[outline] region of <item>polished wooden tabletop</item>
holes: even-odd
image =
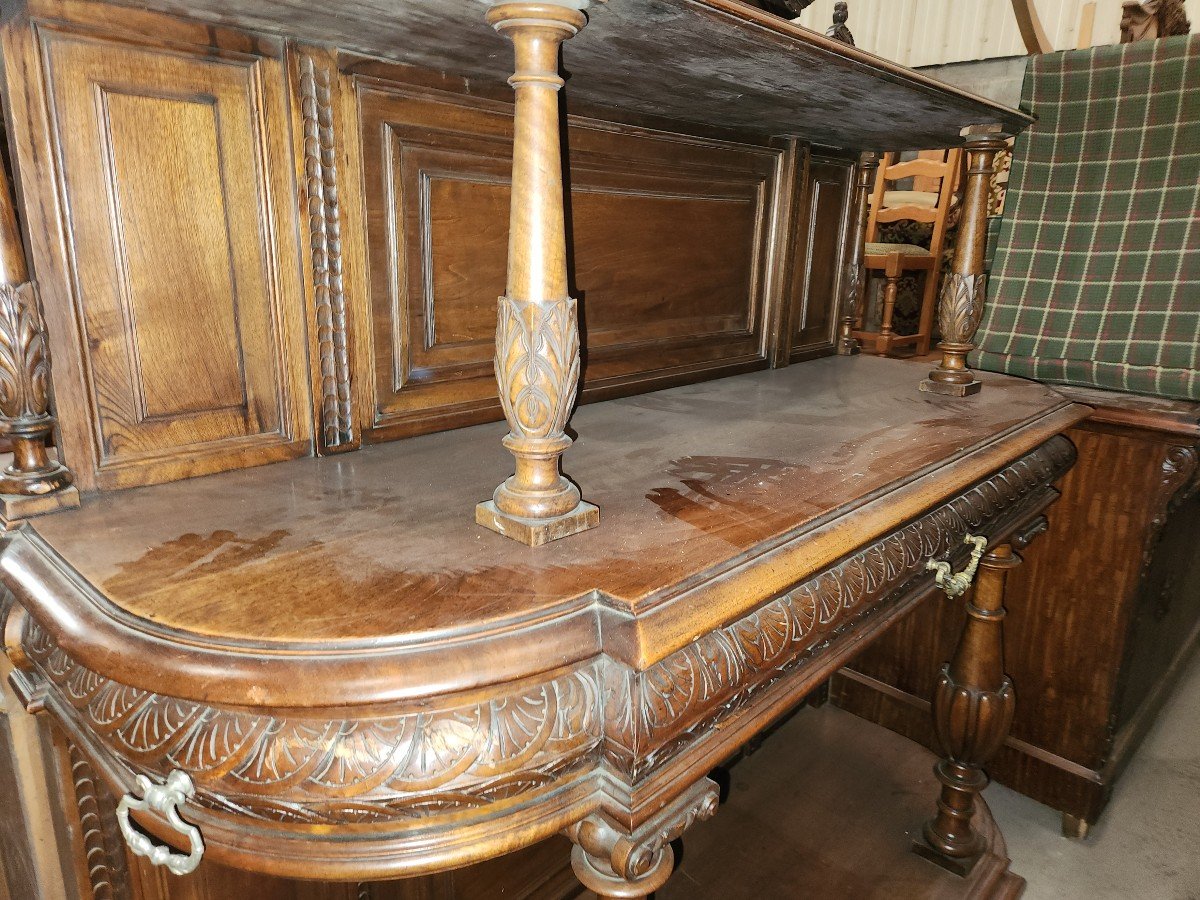
[[[602,511],[599,529],[532,549],[476,526],[472,509],[508,471],[498,423],[421,437],[331,458],[302,460],[89,498],[81,509],[41,518],[7,539],[0,565],[6,580],[30,594],[26,604],[78,658],[97,668],[119,665],[127,681],[149,683],[165,661],[156,652],[185,645],[208,661],[193,672],[192,693],[241,696],[248,682],[280,703],[289,695],[288,665],[263,670],[265,660],[321,659],[356,698],[426,691],[431,682],[462,688],[607,652],[640,668],[753,609],[757,604],[1001,467],[1081,417],[1084,411],[1038,383],[986,374],[983,394],[959,400],[918,392],[922,364],[866,357],[834,358],[581,407],[572,422],[580,437],[565,458],[567,472]],[[507,641],[514,651],[501,654],[514,671],[473,671],[469,654],[445,654],[446,647]],[[396,657],[406,663],[392,674],[379,660]]]

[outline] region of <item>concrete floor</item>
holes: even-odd
[[[1200,655],[1196,655],[1115,789],[1113,799],[1085,841],[1072,840],[1061,836],[1059,814],[1000,785],[989,786],[985,795],[1006,840],[1013,863],[1012,870],[1028,879],[1024,900],[1200,900]]]

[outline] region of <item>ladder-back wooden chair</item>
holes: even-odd
[[[913,344],[917,355],[927,354],[931,344],[941,257],[958,178],[960,150],[921,151],[916,159],[900,162],[896,153],[883,155],[872,193],[863,259],[865,270],[881,272],[886,279],[879,332],[865,331],[866,301],[861,298],[855,335],[865,348],[886,356],[896,347]],[[899,280],[905,272],[925,271],[918,331],[913,335],[898,335],[892,330]],[[915,221],[933,225],[929,249],[914,244],[878,242],[879,225],[899,221]],[[910,190],[894,190],[895,183],[912,178]]]

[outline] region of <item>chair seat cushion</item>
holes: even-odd
[[[905,256],[917,256],[928,257],[932,255],[930,251],[917,245],[900,243],[866,242],[864,252],[868,255],[883,255],[891,253],[899,253]]]
[[[912,206],[929,209],[936,209],[939,196],[938,192],[893,190],[884,192],[883,199],[883,205],[884,209],[905,206]]]

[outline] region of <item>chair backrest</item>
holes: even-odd
[[[957,149],[921,151],[915,159],[900,162],[896,153],[884,154],[877,173],[870,203],[867,242],[877,241],[879,224],[901,221],[913,221],[933,224],[930,250],[940,253],[958,180],[961,152]],[[910,177],[913,182],[911,190],[893,190],[894,183]]]

